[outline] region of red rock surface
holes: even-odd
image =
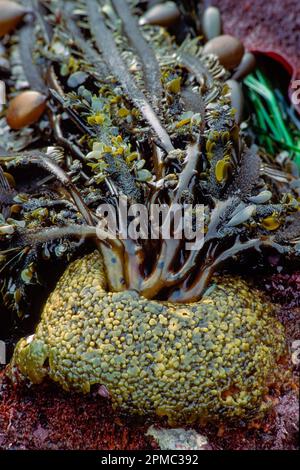
[[[14,389],[8,380],[1,373],[0,378],[0,449],[31,450],[59,450],[63,449],[72,450],[93,450],[97,449],[106,450],[131,450],[148,449],[152,447],[144,435],[148,426],[134,418],[127,418],[126,422],[117,415],[113,415],[109,405],[104,399],[94,396],[84,397],[74,394],[68,394],[59,389],[53,384],[37,386],[26,388],[18,387]]]
[[[0,371],[0,449],[151,449],[156,445],[144,434],[153,422],[146,422],[135,417],[125,418],[112,413],[109,404],[103,399],[97,396],[82,397],[78,395],[65,393],[52,384],[26,388],[13,388]],[[300,79],[300,0],[295,0],[211,0],[204,3],[218,5],[222,12],[224,32],[240,37],[248,50],[275,54],[293,69],[294,77]],[[238,427],[210,426],[198,430],[207,437],[213,449],[297,449],[298,400],[296,391],[288,387],[279,397],[274,398],[275,408],[262,422],[253,422],[250,426],[240,423]],[[279,317],[286,327],[289,344],[300,338],[299,328],[298,289],[299,274],[292,277],[276,276],[266,282],[267,291],[283,304]]]
[[[13,450],[117,450],[147,450],[157,448],[155,442],[145,435],[149,427],[154,424],[160,425],[150,420],[146,421],[135,417],[123,417],[113,413],[108,403],[100,397],[92,396],[83,397],[79,395],[65,393],[52,384],[48,384],[37,386],[13,388],[9,381],[0,372],[0,449]],[[297,424],[298,400],[296,392],[289,387],[288,391],[278,398],[274,398],[275,407],[265,419],[247,424],[240,423],[236,426],[221,426],[211,425],[195,429],[207,438],[210,446],[213,450],[290,449],[297,449]],[[165,427],[167,423],[160,423]]]
[[[85,396],[65,392],[52,383],[47,383],[37,386],[22,386],[14,387],[1,370],[0,375],[0,449],[39,450],[59,450],[63,449],[74,450],[145,450],[157,448],[155,442],[145,434],[152,424],[167,427],[166,422],[154,422],[152,418],[146,420],[135,416],[126,417],[113,412],[108,401],[95,393]],[[293,369],[293,377],[289,377],[283,385],[273,384],[270,389],[268,399],[274,404],[264,419],[246,423],[241,422],[235,425],[209,425],[195,428],[196,431],[207,438],[210,447],[214,450],[268,450],[272,449],[289,450],[298,449],[299,418],[299,405],[298,388],[300,360],[298,364],[283,364],[284,369]],[[288,291],[299,279],[300,273],[291,276],[285,275],[274,275],[259,283],[273,299],[282,304],[278,311],[278,317],[285,327],[288,349],[293,351],[293,344],[300,339],[300,309],[296,306],[299,299],[297,290]]]
[[[243,42],[247,50],[265,53],[280,61],[288,70],[291,73],[293,80],[300,79],[300,0],[274,0],[270,1],[266,0],[209,0],[204,3],[220,7],[222,13],[223,27],[225,33],[234,35],[240,38]]]

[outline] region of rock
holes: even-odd
[[[236,111],[235,116],[235,120],[238,125],[242,122],[244,105],[244,98],[242,88],[240,84],[235,80],[231,79],[226,81],[226,82],[230,89],[231,93],[231,100],[232,106]]]
[[[180,12],[175,2],[171,1],[167,1],[166,3],[156,5],[151,8],[140,18],[139,23],[141,25],[149,24],[167,27],[172,25],[177,22],[180,17]]]
[[[222,30],[222,25],[220,12],[218,8],[216,7],[209,7],[205,9],[202,20],[202,29],[206,39],[209,40],[214,38],[220,35]]]
[[[8,125],[13,129],[17,130],[30,125],[38,121],[44,112],[46,108],[46,97],[42,94],[38,92],[34,91],[26,91],[13,98],[9,105],[6,116]]]
[[[242,43],[239,39],[229,35],[222,35],[212,39],[206,43],[203,49],[203,54],[213,54],[218,57],[220,62],[225,68],[229,70],[233,69],[238,66],[243,56],[244,52],[244,47]]]
[[[240,80],[244,78],[254,70],[256,66],[256,59],[254,54],[250,52],[245,52],[245,53],[237,69],[234,73],[232,77],[232,79],[236,80]]]
[[[22,6],[12,1],[2,0],[0,2],[0,37],[4,36],[14,30],[21,21],[24,16],[28,11]]]
[[[161,428],[157,428],[152,426],[147,430],[146,436],[150,436],[154,438],[157,442],[161,450],[209,450],[210,446],[205,436],[198,434],[195,430],[191,429],[187,430],[182,428],[167,429]]]

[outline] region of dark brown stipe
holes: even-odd
[[[124,253],[125,275],[125,279],[127,288],[131,290],[135,290],[139,293],[143,280],[143,269],[145,258],[144,248],[132,240],[126,238],[123,242],[125,249]]]
[[[260,247],[261,243],[259,239],[254,239],[243,243],[237,240],[232,247],[224,251],[216,257],[212,257],[213,261],[203,262],[203,266],[198,273],[192,282],[188,277],[179,289],[170,294],[168,300],[180,303],[195,302],[201,298],[213,275],[217,268],[223,263],[237,254],[247,250]],[[209,258],[209,249],[206,256],[206,258]]]
[[[153,149],[152,158],[154,166],[154,170],[157,180],[161,179],[164,175],[164,169],[163,152],[154,142],[153,145]]]
[[[66,150],[72,154],[74,158],[78,158],[79,160],[84,161],[85,157],[78,146],[69,140],[64,137],[61,127],[61,116],[56,114],[54,110],[49,104],[48,107],[49,113],[49,118],[54,135],[57,143],[63,147]]]
[[[156,262],[153,272],[144,280],[141,286],[142,295],[146,297],[151,298],[158,294],[161,289],[173,285],[183,280],[180,276],[170,276],[170,272],[172,271],[172,266],[182,243],[183,240],[171,239],[169,240],[162,240],[161,250]],[[173,220],[174,215],[172,211],[173,206],[180,201],[183,191],[189,188],[191,182],[196,175],[196,171],[199,161],[200,152],[198,143],[188,146],[187,151],[184,168],[181,173],[178,184],[174,192],[174,198],[170,207],[166,220],[169,221],[169,219]],[[186,267],[187,274],[190,269],[190,265],[188,263]]]
[[[175,192],[174,203],[179,202],[183,192],[184,191],[189,188],[192,182],[197,174],[197,167],[199,163],[200,155],[199,144],[198,142],[187,147],[186,155],[183,169],[180,174],[178,184],[176,188],[175,187]]]

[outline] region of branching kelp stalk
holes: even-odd
[[[20,52],[24,73],[32,90],[41,92],[47,96],[47,111],[41,128],[35,127],[41,138],[48,126],[47,139],[54,147],[18,152],[2,152],[0,179],[0,254],[3,272],[17,270],[20,259],[23,263],[22,278],[33,282],[33,267],[40,257],[47,258],[67,253],[70,258],[84,238],[94,239],[104,259],[108,289],[114,292],[133,290],[148,298],[170,299],[177,302],[195,301],[201,297],[215,271],[230,259],[237,259],[247,251],[267,249],[289,257],[299,256],[299,194],[296,186],[290,185],[297,178],[286,173],[280,165],[260,158],[261,151],[254,146],[247,148],[236,122],[229,88],[225,81],[230,75],[213,54],[205,55],[198,38],[187,38],[180,46],[161,28],[150,26],[140,27],[129,3],[119,0],[108,2],[89,0],[85,3],[57,1],[40,4],[32,3],[32,8],[38,12],[35,23],[31,18],[20,31]],[[171,224],[170,240],[164,237],[164,224],[160,227],[158,239],[153,240],[124,238],[129,221],[121,218],[118,222],[117,238],[107,237],[96,226],[101,219],[97,210],[100,203],[110,203],[117,209],[122,198],[149,208],[155,203],[167,207],[165,224]],[[175,238],[174,206],[191,204],[193,217],[200,203],[204,208],[203,237],[197,249],[188,251],[186,241]],[[29,188],[13,182],[13,175],[30,166],[36,169],[38,175]],[[140,13],[141,4],[135,2],[134,13]]]

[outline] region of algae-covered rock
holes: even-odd
[[[87,393],[94,384],[105,385],[110,395],[113,406],[130,413],[167,415],[171,422],[190,421],[200,418],[220,418],[250,417],[265,408],[263,398],[267,390],[267,384],[276,374],[276,362],[284,351],[283,327],[273,318],[271,305],[263,299],[260,293],[239,278],[225,277],[215,281],[201,301],[184,305],[158,301],[150,301],[131,291],[113,293],[105,291],[105,277],[101,257],[95,252],[70,264],[46,303],[41,320],[33,337],[21,340],[15,350],[13,365],[34,383],[40,383],[47,375],[67,390],[73,389]]]

